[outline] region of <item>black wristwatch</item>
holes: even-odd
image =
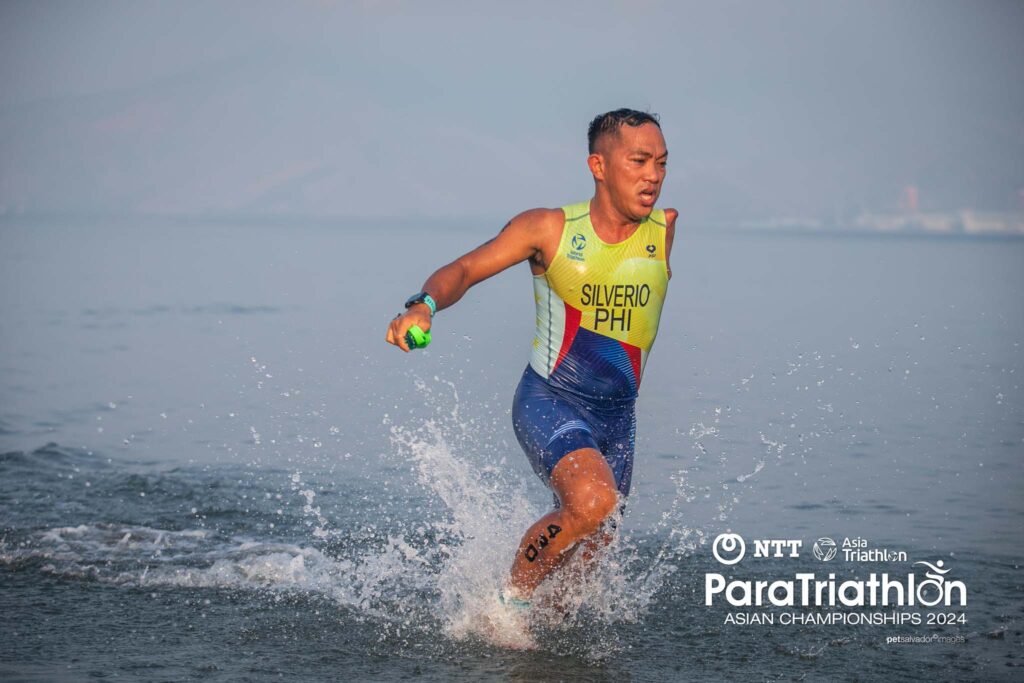
[[[436,312],[437,308],[436,302],[425,290],[410,297],[405,303],[405,308],[407,309],[417,304],[422,303],[426,304],[430,309],[432,318]]]

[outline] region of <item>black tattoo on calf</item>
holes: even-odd
[[[528,545],[524,552],[524,555],[528,562],[534,562],[539,554],[539,550],[537,546],[541,549],[545,548],[550,542],[550,540],[555,538],[562,528],[554,524],[549,524],[546,529],[547,533],[541,533],[538,538],[536,547],[533,543]]]

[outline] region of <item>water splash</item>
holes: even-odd
[[[220,589],[248,591],[276,600],[286,595],[324,599],[375,625],[382,639],[398,644],[400,652],[437,644],[439,631],[450,648],[488,639],[482,625],[493,615],[521,533],[547,509],[548,494],[530,471],[517,447],[507,446],[496,423],[508,417],[480,403],[459,404],[454,387],[438,381],[417,390],[444,392],[424,405],[439,406],[432,418],[413,417],[390,427],[391,445],[379,464],[363,471],[365,482],[338,476],[322,462],[284,471],[195,468],[156,473],[124,472],[115,467],[87,472],[97,484],[88,491],[69,488],[54,495],[78,501],[71,525],[28,526],[0,541],[0,565],[12,571],[30,571],[143,589]],[[534,629],[549,649],[600,661],[622,647],[621,624],[642,621],[680,561],[702,541],[702,534],[685,526],[684,514],[695,493],[681,470],[674,499],[653,529],[631,532],[628,512],[612,542],[586,567],[577,555],[538,594],[538,604],[557,604],[558,612],[539,610]],[[120,501],[116,520],[159,520],[141,524],[112,523],[93,497],[113,495]],[[132,495],[145,488],[146,498]]]
[[[547,509],[531,503],[528,488],[541,486],[531,475],[525,481],[508,468],[492,466],[499,447],[454,409],[449,415],[427,420],[417,426],[393,425],[392,438],[396,453],[413,464],[418,486],[443,503],[448,520],[433,522],[444,541],[434,586],[446,633],[456,640],[485,636],[488,617],[494,613],[498,592],[505,582],[520,535]],[[694,497],[684,477],[680,473],[676,494],[653,531],[636,537],[624,528],[589,562],[578,552],[536,591],[534,604],[556,608],[533,609],[534,631],[545,635],[540,641],[555,646],[558,652],[574,652],[590,659],[603,659],[616,650],[618,639],[609,632],[617,624],[641,620],[669,576],[677,569],[675,563],[702,542],[702,533],[688,528],[682,519],[686,503]],[[436,405],[454,405],[450,397],[445,401],[432,401]],[[605,637],[595,637],[595,630],[608,632]],[[619,528],[628,527],[628,518],[620,521]],[[419,391],[431,390],[420,384]]]

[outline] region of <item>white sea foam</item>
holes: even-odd
[[[51,529],[40,533],[30,541],[15,545],[0,541],[0,564],[11,566],[42,560],[41,571],[71,578],[87,578],[106,583],[146,587],[217,588],[264,590],[316,594],[372,615],[388,618],[392,614],[388,602],[399,592],[394,587],[417,588],[424,582],[409,578],[410,573],[423,572],[423,562],[403,539],[391,537],[385,546],[354,560],[333,558],[316,548],[287,543],[261,541],[239,537],[221,538],[206,529],[176,531],[114,525],[81,525]]]

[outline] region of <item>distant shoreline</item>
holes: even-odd
[[[0,215],[0,228],[29,227],[202,227],[225,227],[350,229],[354,227],[383,228],[397,231],[430,228],[456,231],[490,233],[496,230],[502,221],[492,217],[367,217],[361,216],[239,215],[195,214],[188,215],[77,213],[64,212],[30,213],[9,213]],[[1016,241],[1024,239],[1024,232],[1008,231],[990,231],[967,232],[959,230],[942,231],[906,228],[885,230],[859,227],[824,227],[801,225],[752,225],[739,220],[734,223],[686,222],[684,217],[680,224],[683,231],[711,235],[748,236],[757,237],[792,236],[823,238],[857,238],[965,241]]]

